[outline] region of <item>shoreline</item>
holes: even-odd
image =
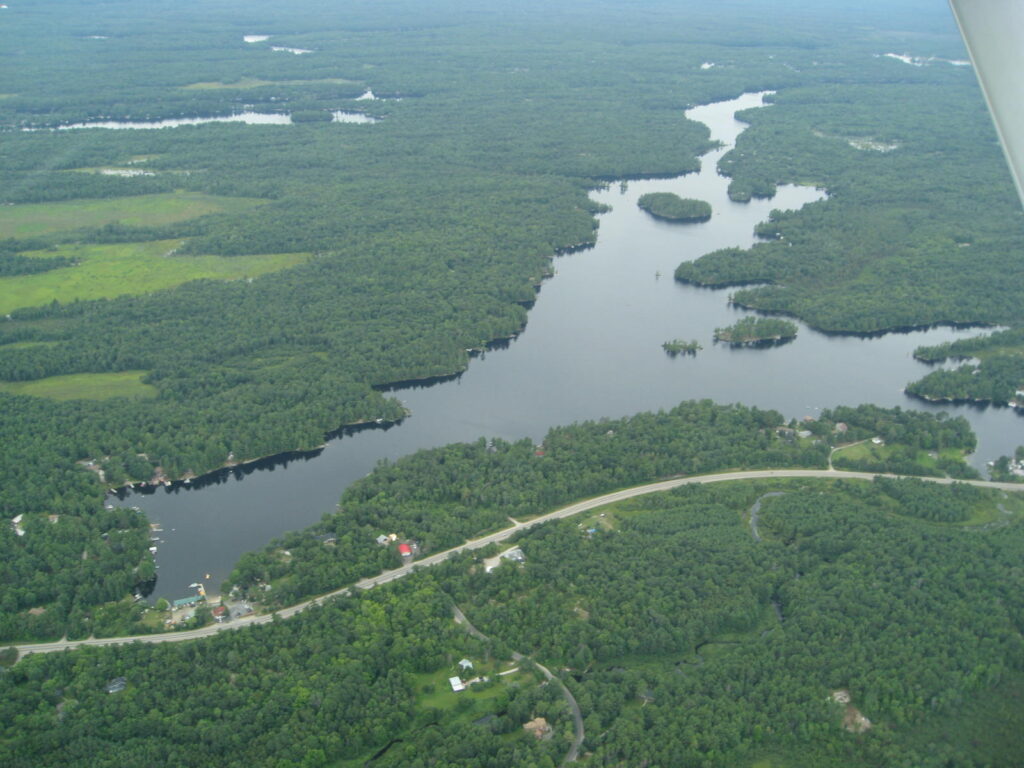
[[[321,446],[310,449],[293,449],[244,460],[228,462],[215,469],[197,475],[188,473],[178,478],[161,481],[138,481],[107,489],[105,498],[114,497],[121,501],[132,495],[152,495],[162,488],[171,493],[181,490],[197,490],[226,481],[230,475],[243,476],[262,469],[267,469],[285,465],[293,461],[306,460],[318,457],[331,441],[340,437],[351,436],[361,432],[376,429],[387,430],[399,425],[412,414],[407,413],[399,420],[364,420],[345,424],[327,433]]]

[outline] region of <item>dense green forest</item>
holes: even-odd
[[[1024,391],[1024,357],[1017,355],[993,355],[982,360],[978,365],[966,364],[951,370],[942,369],[934,371],[907,386],[906,392],[933,401],[965,400],[1002,405],[1016,403],[1024,398],[1017,393]]]
[[[797,334],[797,327],[795,323],[777,318],[748,316],[728,327],[715,328],[713,340],[735,346],[757,346],[784,343],[795,338]]]
[[[1021,500],[990,491],[907,481],[764,481],[688,487],[607,507],[527,532],[515,542],[526,558],[486,573],[480,560],[496,549],[458,559],[373,591],[331,601],[294,618],[191,643],[125,646],[28,657],[0,676],[0,753],[6,765],[271,765],[554,766],[566,752],[573,726],[557,686],[541,684],[527,661],[510,662],[514,650],[559,671],[582,710],[587,765],[749,766],[1014,766],[1019,755],[1021,668]],[[455,694],[446,685],[464,657],[493,679]],[[451,619],[454,602],[490,640],[475,639]],[[553,736],[539,741],[521,727],[538,716],[547,720]],[[411,485],[422,477],[414,463],[403,468]],[[106,692],[121,677],[124,690]]]
[[[1019,323],[1022,317],[1024,278],[1016,265],[1024,245],[1024,222],[987,113],[968,68],[937,61],[918,68],[884,57],[865,58],[854,67],[817,60],[817,71],[831,67],[831,80],[778,90],[772,109],[750,110],[740,116],[752,125],[719,164],[720,171],[732,177],[729,193],[736,199],[773,195],[776,184],[788,182],[825,186],[830,198],[794,212],[775,211],[757,231],[765,240],[748,251],[729,248],[680,265],[676,279],[711,286],[742,286],[731,298],[741,306],[796,315],[817,328],[833,331],[866,332],[943,323]]]
[[[238,586],[252,598],[270,606],[284,606],[401,564],[395,547],[376,544],[377,536],[391,534],[416,543],[423,555],[449,548],[463,541],[508,526],[509,518],[526,519],[574,500],[673,475],[701,474],[720,470],[793,467],[823,468],[826,464],[830,445],[880,436],[887,444],[885,454],[835,464],[852,470],[972,478],[976,473],[957,457],[973,449],[976,440],[963,418],[865,406],[823,412],[821,420],[800,423],[812,436],[799,439],[776,412],[702,402],[685,402],[671,410],[551,429],[539,447],[526,440],[513,443],[483,440],[420,451],[396,462],[381,464],[372,474],[347,488],[337,511],[310,528],[286,534],[262,551],[243,555],[224,591]],[[938,463],[927,458],[928,451],[947,451],[946,457]]]
[[[1024,398],[1019,393],[1024,390],[1024,329],[1014,328],[983,336],[966,339],[931,347],[921,347],[914,351],[915,357],[923,361],[936,363],[951,359],[978,358],[980,362],[961,365],[955,369],[942,369],[931,372],[921,379],[908,385],[907,392],[926,399],[943,401],[965,400],[1002,405],[1013,404],[1024,404]]]
[[[825,467],[827,452],[826,444],[783,440],[773,432],[783,421],[780,413],[704,401],[683,403],[668,412],[644,413],[628,418],[552,428],[538,447],[528,439],[513,443],[483,439],[471,444],[457,444],[418,452],[393,463],[384,464],[346,489],[338,510],[307,530],[289,533],[263,550],[243,556],[225,588],[239,586],[263,602],[284,606],[401,563],[395,548],[378,546],[376,537],[394,533],[404,540],[416,541],[422,554],[443,550],[490,531],[508,527],[509,518],[529,518],[570,501],[676,474],[699,474],[728,468]],[[263,583],[273,584],[269,598],[261,592]],[[331,547],[323,544],[325,535],[336,539]]]
[[[752,252],[710,256],[679,276],[711,284],[772,283],[734,296],[742,304],[801,315],[819,327],[861,331],[938,322],[1012,322],[1020,319],[1019,217],[971,71],[940,64],[915,69],[880,55],[911,40],[938,56],[963,55],[947,17],[920,13],[929,3],[850,3],[822,9],[768,2],[525,3],[498,9],[458,0],[275,4],[264,0],[154,4],[47,0],[0,10],[0,294],[27,276],[74,277],[73,249],[178,241],[162,258],[304,254],[294,267],[247,280],[201,280],[158,291],[130,290],[18,309],[0,321],[0,382],[39,382],[57,376],[141,372],[154,397],[58,400],[0,393],[0,636],[9,640],[137,631],[129,597],[154,577],[144,514],[103,508],[105,489],[130,480],[190,476],[281,451],[316,448],[341,425],[403,418],[402,406],[379,391],[387,383],[456,373],[488,342],[518,334],[556,252],[595,242],[598,211],[587,193],[610,180],[688,173],[711,145],[705,128],[682,117],[685,108],[750,91],[778,91],[722,165],[739,200],[789,180],[825,185],[831,199],[772,219]],[[0,678],[4,764],[195,764],[319,764],[376,757],[375,764],[485,765],[549,765],[561,758],[569,725],[559,697],[528,673],[522,683],[446,718],[427,703],[457,656],[482,651],[447,625],[447,597],[425,577],[411,586],[341,602],[298,621],[197,645],[114,649],[25,661]],[[396,555],[372,539],[394,529],[431,551],[575,497],[669,474],[744,466],[824,466],[840,419],[857,440],[883,435],[888,451],[846,460],[850,466],[939,474],[964,472],[952,455],[974,445],[964,422],[858,408],[808,426],[812,439],[779,432],[780,414],[704,403],[631,419],[554,430],[539,450],[528,442],[447,447],[385,467],[351,490],[338,514],[242,560],[233,579],[244,588],[269,580],[283,603],[394,564]],[[630,713],[620,728],[658,730],[659,701],[620,696],[654,685],[611,668],[591,747],[603,761],[632,762],[636,739],[610,727],[617,701]],[[292,116],[292,125],[207,124],[156,130],[70,129],[75,122],[226,116],[244,111]],[[1015,526],[1001,543],[956,529],[959,554],[933,547],[990,590],[987,578],[1016,540]],[[1001,679],[1001,593],[990,619],[991,669],[962,672],[964,696]],[[887,688],[877,693],[884,718],[924,706]],[[700,750],[712,763],[741,741],[713,729]],[[522,736],[521,723],[542,714],[555,726],[550,743]],[[377,118],[371,125],[328,121],[338,110]],[[120,675],[131,679],[125,695],[106,695],[102,686]],[[890,546],[932,552],[909,532]],[[802,706],[823,706],[822,677]],[[520,651],[556,648],[538,635]],[[204,204],[178,210],[169,201],[186,197]],[[921,672],[921,691],[944,685]],[[863,149],[865,136],[893,150]],[[740,672],[725,667],[707,687]],[[288,564],[274,553],[292,546]]]
[[[924,362],[935,363],[942,362],[948,359],[965,359],[975,357],[984,358],[994,353],[1005,354],[1017,352],[1024,347],[1024,328],[1002,330],[982,336],[958,340],[934,346],[918,347],[914,352],[914,357]]]
[[[687,222],[697,222],[710,220],[712,213],[712,208],[706,201],[682,198],[672,193],[663,192],[661,193],[648,193],[641,196],[638,200],[638,206],[657,218],[670,221]]]

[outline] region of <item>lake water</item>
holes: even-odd
[[[332,122],[340,123],[371,124],[377,122],[376,119],[362,113],[339,111],[332,112]]]
[[[251,125],[293,125],[291,114],[273,113],[259,113],[248,111],[227,116],[180,118],[167,119],[155,121],[128,121],[120,120],[84,122],[57,126],[56,130],[70,130],[95,128],[106,129],[131,129],[136,130],[159,129],[211,123],[241,123]],[[367,124],[378,122],[375,118],[357,112],[333,111],[331,122]],[[54,130],[43,128],[26,128],[27,131]]]
[[[208,585],[215,591],[243,552],[260,548],[285,531],[306,527],[334,509],[345,486],[370,472],[381,458],[394,459],[422,448],[486,437],[542,439],[549,426],[668,407],[686,399],[705,398],[777,409],[787,417],[813,416],[829,406],[866,403],[964,414],[971,422],[981,442],[973,461],[977,466],[1024,443],[1024,420],[1008,408],[938,407],[906,397],[901,387],[931,369],[911,358],[914,347],[972,335],[977,331],[942,328],[870,338],[824,335],[802,325],[794,342],[771,349],[734,349],[712,343],[712,331],[750,313],[728,306],[728,292],[676,284],[672,277],[676,265],[718,248],[754,244],[753,227],[775,208],[796,208],[824,197],[822,192],[809,187],[781,186],[774,199],[733,204],[726,195],[728,180],[716,174],[717,162],[745,126],[732,117],[736,110],[761,105],[762,95],[749,93],[736,100],[690,109],[687,116],[707,123],[724,146],[703,156],[702,172],[674,179],[634,181],[595,192],[593,198],[612,207],[601,219],[596,248],[556,258],[556,275],[544,284],[524,332],[506,347],[473,359],[462,377],[439,385],[394,390],[413,414],[399,426],[362,431],[330,441],[319,455],[224,471],[202,487],[175,486],[146,495],[134,494],[114,503],[140,505],[164,527],[157,555],[159,580],[154,596],[181,597],[188,584],[209,574]],[[637,197],[657,190],[710,201],[714,214],[707,223],[683,225],[657,221],[636,207]],[[697,339],[705,348],[695,356],[667,357],[660,344],[673,338]]]
[[[96,121],[70,124],[58,126],[57,130],[64,130],[94,128],[117,129],[155,129],[212,123],[243,123],[253,125],[289,125],[293,123],[289,114],[269,113],[243,112],[229,116],[207,117],[179,118],[152,121]]]

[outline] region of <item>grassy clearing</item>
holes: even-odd
[[[199,217],[207,214],[224,212],[231,213],[247,209],[266,202],[259,199],[208,195],[194,192],[176,192],[163,194],[99,199],[90,199],[51,203],[38,203],[0,206],[0,238],[26,238],[99,226],[116,221],[129,226],[157,226]]]
[[[179,256],[170,254],[181,244],[179,240],[102,245],[68,245],[52,250],[26,254],[40,257],[65,256],[76,260],[76,265],[36,274],[0,278],[0,314],[6,314],[16,309],[47,304],[55,300],[62,303],[144,293],[176,286],[195,279],[218,279],[223,280],[255,277],[299,264],[308,258],[308,254],[278,254],[232,257],[210,256]]]
[[[0,352],[11,350],[31,348],[50,346],[55,346],[58,342],[54,341],[24,341],[22,342],[14,342],[6,344],[0,344]]]
[[[499,677],[498,673],[509,666],[505,664],[500,670],[495,664],[479,661],[476,667],[468,676],[474,677],[478,676],[491,678],[497,682],[492,685],[473,684],[461,692],[456,692],[451,689],[448,678],[460,674],[454,667],[413,676],[418,708],[430,708],[444,710],[454,709],[461,700],[469,700],[473,706],[461,705],[466,711],[467,717],[481,712],[481,704],[499,696],[507,685],[523,682],[526,674],[522,671]],[[467,673],[461,673],[462,678],[467,679]]]
[[[971,515],[965,522],[946,525],[957,525],[966,527],[996,524],[1006,524],[1011,518],[1024,514],[1024,501],[1018,493],[1003,493],[976,505],[971,511]]]
[[[219,90],[250,89],[268,86],[290,86],[320,83],[329,84],[351,84],[359,81],[355,81],[341,78],[329,78],[306,80],[265,80],[257,78],[245,77],[231,83],[215,81],[191,83],[180,88],[184,90]]]
[[[148,371],[125,371],[114,373],[95,373],[58,376],[23,382],[0,382],[0,391],[18,395],[27,395],[58,400],[69,400],[78,399],[101,400],[119,397],[134,398],[152,398],[158,394],[156,388],[141,381]]]
[[[894,451],[899,446],[877,445],[869,441],[864,441],[836,449],[832,456],[833,462],[840,469],[841,460],[883,462],[891,458]],[[964,462],[965,453],[960,449],[950,448],[937,453],[921,450],[917,452],[914,458],[914,463],[925,469],[938,471],[938,463],[940,459],[951,459],[958,462]]]

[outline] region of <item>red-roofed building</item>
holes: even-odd
[[[398,547],[398,551],[401,556],[406,557],[410,557],[412,554],[412,549],[410,545],[406,543],[401,543]]]

